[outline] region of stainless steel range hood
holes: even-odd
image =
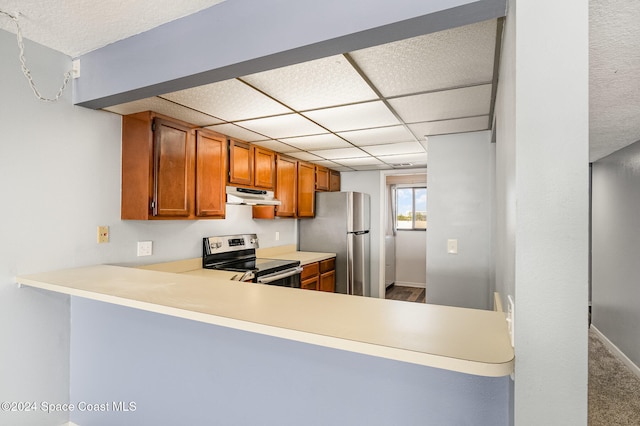
[[[272,205],[274,206],[282,204],[279,200],[275,199],[273,191],[228,186],[226,187],[227,201],[228,204],[261,205]]]

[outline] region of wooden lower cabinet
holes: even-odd
[[[320,266],[320,275],[319,279],[318,290],[322,291],[331,292],[335,292],[335,258],[331,258],[324,261],[319,262]]]
[[[308,264],[303,266],[303,270],[300,277],[301,281],[301,289],[316,290],[318,289],[319,275],[319,262]]]
[[[323,261],[311,263],[303,266],[303,271],[301,274],[301,289],[316,290],[330,292],[335,292],[335,258],[331,258]]]

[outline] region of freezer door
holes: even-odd
[[[354,233],[348,233],[347,278],[347,294],[366,296],[370,296],[370,269],[369,258],[370,254],[369,241],[370,236],[368,231],[362,231]]]
[[[348,205],[347,232],[353,232],[362,231],[370,229],[370,197],[368,194],[356,192],[346,193],[349,199]]]

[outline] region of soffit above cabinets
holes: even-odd
[[[426,166],[427,158],[426,140],[428,136],[490,129],[495,89],[495,44],[501,26],[497,19],[474,24],[307,62],[106,108],[110,111],[123,114],[152,110],[300,159],[341,171],[389,169]]]

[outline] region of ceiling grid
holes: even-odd
[[[407,167],[427,167],[426,137],[434,135],[490,129],[497,22],[491,20],[370,48],[272,70],[107,108],[111,112],[126,114],[150,109],[300,159],[342,171],[388,169]]]

